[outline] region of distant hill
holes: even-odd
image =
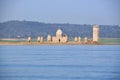
[[[53,24],[49,23],[34,22],[32,21],[9,21],[1,23],[0,24],[0,38],[14,38],[18,37],[25,38],[29,36],[33,37],[34,38],[38,37],[39,36],[47,37],[48,34],[51,34],[53,37],[55,34],[57,29],[60,28],[62,29],[64,34],[66,34],[70,37],[81,36],[82,38],[86,36],[90,38],[92,38],[92,31],[93,25],[83,24],[84,25],[80,24],[72,24],[64,23],[66,24],[52,23]],[[120,26],[118,25],[99,25],[100,27],[100,37],[103,38],[120,38]]]

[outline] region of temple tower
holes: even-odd
[[[98,25],[94,25],[93,28],[93,42],[98,42],[99,40],[99,26]]]
[[[62,30],[59,28],[56,33],[56,37],[62,37]]]

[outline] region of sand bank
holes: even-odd
[[[24,42],[0,42],[0,45],[120,45],[120,43],[106,43],[92,44],[85,44],[77,42],[71,42],[63,43],[59,43],[45,42],[40,43],[36,42],[30,42],[32,43]]]

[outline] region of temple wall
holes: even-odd
[[[52,42],[56,43],[63,42],[67,42],[67,37],[52,37]]]

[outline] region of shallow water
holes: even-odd
[[[120,45],[85,45],[81,46],[75,45],[73,46],[67,45],[65,46],[0,46],[0,80],[120,80]]]

